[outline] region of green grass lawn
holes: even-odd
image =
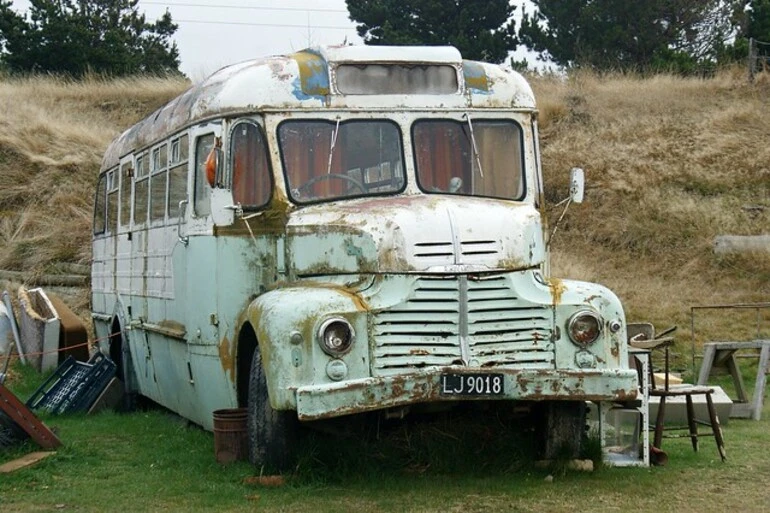
[[[45,423],[55,429],[63,444],[56,454],[34,465],[0,477],[0,511],[285,511],[290,512],[389,511],[482,512],[653,511],[658,512],[767,511],[770,504],[770,460],[767,449],[770,442],[770,408],[766,407],[761,422],[731,419],[724,429],[729,461],[721,463],[713,439],[703,437],[699,453],[692,452],[688,438],[663,441],[670,460],[666,468],[600,468],[590,473],[536,469],[532,463],[530,442],[516,423],[516,418],[490,413],[476,416],[470,427],[456,429],[452,419],[419,423],[370,424],[346,435],[310,434],[302,444],[298,468],[280,487],[263,487],[243,481],[259,472],[246,463],[219,464],[215,461],[213,435],[159,409],[123,414],[109,412],[93,415],[42,416]],[[24,399],[34,390],[34,379],[24,369],[13,390]],[[37,449],[31,442],[0,453],[0,464]]]

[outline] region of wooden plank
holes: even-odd
[[[766,378],[766,373],[763,371],[767,366],[770,361],[770,344],[767,344],[762,347],[760,354],[757,377],[756,378],[754,394],[752,400],[752,416],[753,420],[760,420],[762,414],[764,393]]]
[[[90,282],[90,276],[74,275],[36,275],[32,273],[26,273],[14,271],[0,270],[0,279],[25,283],[30,286],[54,286],[77,287],[87,287]]]
[[[19,458],[6,463],[0,466],[0,474],[5,474],[30,466],[39,461],[52,455],[56,454],[56,451],[41,451],[30,453]]]
[[[704,344],[704,355],[697,383],[699,385],[706,385],[709,377],[711,373],[716,351],[716,344]]]
[[[719,235],[714,238],[713,246],[714,252],[719,255],[735,253],[764,252],[770,251],[770,235],[753,235],[749,236],[729,235]]]
[[[770,344],[770,340],[752,340],[754,341],[740,342],[710,342],[704,343],[704,349],[707,349],[712,346],[721,350],[725,350],[730,349],[734,350],[749,349],[761,349],[766,344]]]
[[[0,408],[5,413],[41,447],[47,449],[53,449],[61,445],[61,442],[55,434],[51,431],[9,390],[0,384]]]

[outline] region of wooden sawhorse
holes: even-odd
[[[738,398],[733,404],[730,417],[739,418],[750,418],[754,420],[760,420],[762,412],[764,391],[770,358],[770,340],[756,340],[745,342],[710,342],[704,344],[704,355],[698,379],[698,385],[706,385],[709,377],[715,368],[726,368],[732,376]],[[747,396],[740,370],[737,365],[736,352],[745,349],[759,349],[759,361],[753,396],[750,403]]]

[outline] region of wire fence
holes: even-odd
[[[753,81],[755,76],[757,73],[770,71],[770,42],[759,41],[751,37],[749,40],[748,65],[748,73],[749,81]]]

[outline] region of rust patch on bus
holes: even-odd
[[[230,375],[230,380],[234,381],[235,377],[234,366],[235,360],[232,353],[232,348],[229,340],[225,335],[218,346],[218,351],[220,359],[220,362],[224,371]]]
[[[184,333],[186,329],[185,325],[177,321],[169,320],[162,320],[157,324],[162,328],[173,331],[178,331]]]
[[[284,195],[276,188],[274,188],[271,201],[264,210],[255,214],[247,212],[246,216],[254,216],[249,219],[239,218],[232,225],[226,226],[215,225],[213,229],[214,231],[214,236],[244,236],[283,235],[286,229],[286,225],[288,221],[289,215],[293,208]]]
[[[566,287],[561,280],[553,278],[548,280],[548,285],[551,292],[552,297],[553,307],[561,303],[562,296],[566,289]]]

